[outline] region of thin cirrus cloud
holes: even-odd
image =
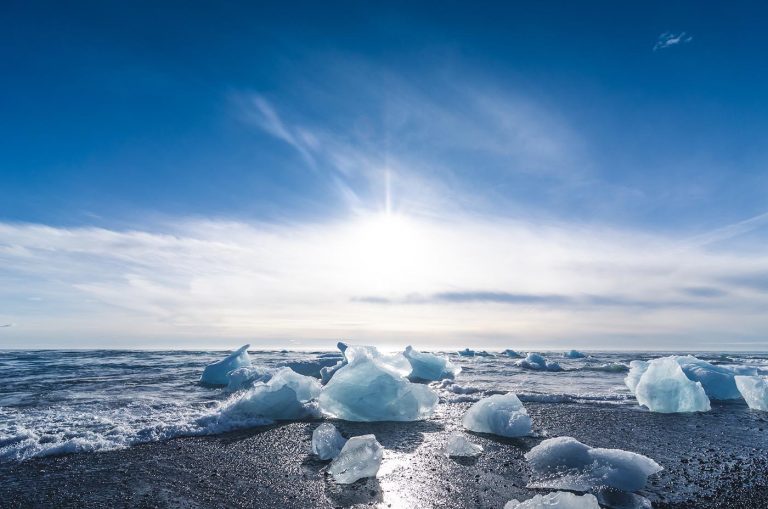
[[[557,346],[571,340],[590,347],[636,347],[636,337],[642,336],[646,347],[669,347],[736,336],[744,344],[759,345],[768,324],[764,311],[768,295],[739,285],[739,278],[768,271],[765,257],[698,246],[681,250],[672,237],[576,224],[468,217],[432,218],[362,213],[346,220],[309,224],[250,224],[220,221],[186,221],[148,231],[93,228],[54,228],[41,225],[0,223],[0,275],[6,283],[0,290],[0,322],[23,324],[6,330],[3,344],[48,346],[48,338],[76,338],[80,346],[97,346],[108,338],[112,347],[134,345],[143,340],[154,346],[210,346],[211,339],[238,341],[245,336],[265,345],[298,341],[305,345],[327,345],[340,336],[385,344],[416,341],[427,346],[458,345],[468,337],[490,346]],[[29,296],[43,297],[44,301],[30,301]]]
[[[676,34],[672,32],[663,32],[658,38],[653,47],[653,51],[657,51],[679,45],[690,43],[693,39],[693,37],[685,32],[681,32]]]

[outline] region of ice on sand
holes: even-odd
[[[735,376],[735,382],[738,389],[750,408],[757,410],[768,411],[768,382],[765,378],[758,376]]]
[[[412,370],[410,376],[414,379],[429,381],[435,381],[454,378],[460,373],[461,369],[449,361],[447,357],[435,355],[430,353],[416,351],[409,345],[405,350],[403,354],[409,362]]]
[[[362,478],[369,477],[375,477],[380,467],[383,456],[383,447],[379,444],[374,435],[370,434],[350,438],[330,465],[328,471],[337,483],[344,484],[350,484]]]
[[[554,492],[544,495],[537,495],[530,499],[521,502],[516,500],[511,500],[504,505],[504,509],[600,509],[597,499],[594,495],[590,494],[578,495],[567,492]]]
[[[543,356],[537,353],[530,353],[525,357],[527,358],[516,361],[515,365],[522,368],[534,370],[549,371],[562,371],[561,366],[556,362],[549,361]]]
[[[337,457],[347,441],[331,423],[322,423],[313,431],[312,438],[312,452],[322,460],[329,460]]]
[[[307,404],[319,395],[321,387],[316,379],[298,374],[287,368],[281,368],[274,373],[270,380],[265,383],[258,383],[239,397],[233,400],[220,411],[221,415],[231,419],[260,417],[275,420],[291,420],[304,418],[313,415],[313,407]]]
[[[206,366],[201,377],[200,382],[205,384],[214,385],[228,385],[229,381],[228,374],[238,368],[251,366],[251,361],[246,350],[251,346],[247,344],[232,353],[225,358],[221,360]]]
[[[643,364],[631,363],[631,370],[626,381],[628,387],[634,387],[635,396],[639,404],[643,405],[653,412],[668,413],[710,411],[710,402],[700,382],[690,380],[674,357],[662,357]]]
[[[717,366],[688,354],[687,356],[671,356],[666,358],[675,360],[689,380],[700,383],[709,399],[719,400],[740,399],[741,395],[736,385],[734,377],[738,372],[723,366]],[[631,361],[630,366],[630,373],[624,382],[633,393],[644,372],[648,368],[649,362],[643,361]]]
[[[519,437],[531,434],[531,419],[519,398],[511,393],[503,395],[494,395],[480,400],[472,405],[463,418],[463,426],[471,431],[494,434],[507,437]]]
[[[320,409],[324,414],[335,418],[353,421],[413,421],[427,418],[433,413],[438,401],[438,395],[428,386],[410,382],[407,377],[411,371],[410,363],[402,354],[384,355],[380,353],[373,347],[349,346],[344,353],[348,364],[339,368],[323,389],[318,399]]]
[[[455,432],[449,436],[443,449],[444,454],[449,457],[475,457],[480,455],[483,451],[483,447],[477,444],[472,443],[468,438],[461,433]]]
[[[533,472],[533,478],[530,487],[560,489],[576,491],[589,491],[594,488],[609,487],[628,492],[639,490],[644,487],[649,476],[664,469],[650,458],[639,454],[618,449],[592,448],[571,437],[559,437],[545,440],[525,454]]]

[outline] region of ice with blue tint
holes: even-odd
[[[246,344],[223,359],[206,366],[201,377],[200,382],[204,384],[213,385],[228,385],[229,381],[228,374],[238,368],[251,366],[251,361],[246,350],[251,346]]]
[[[505,504],[503,509],[600,509],[597,499],[594,495],[590,494],[578,495],[568,492],[554,492],[544,495],[540,494],[524,501],[511,500]]]
[[[628,492],[639,490],[645,486],[649,476],[661,471],[662,467],[652,459],[636,453],[617,449],[593,448],[571,437],[560,437],[545,440],[524,455],[530,465],[533,475],[529,487],[540,488],[561,489],[575,491],[589,491],[597,488],[608,487]]]
[[[339,359],[337,358],[318,358],[316,359],[285,362],[283,366],[287,367],[300,374],[306,376],[311,376],[318,379],[322,378],[322,370],[333,367],[338,363]]]
[[[383,447],[379,444],[374,435],[370,434],[350,438],[330,465],[328,471],[338,484],[350,484],[362,478],[375,477],[380,467],[383,457]]]
[[[514,350],[510,349],[505,349],[502,353],[507,356],[511,358],[518,358],[522,357],[519,353]]]
[[[483,447],[470,441],[466,436],[459,432],[454,432],[449,436],[443,449],[444,454],[449,457],[477,457],[482,453]]]
[[[274,370],[261,366],[252,365],[249,367],[244,367],[238,368],[228,373],[227,377],[228,381],[227,388],[230,392],[246,388],[251,386],[257,382],[267,382],[272,376]]]
[[[348,345],[343,342],[338,342],[336,347],[340,350],[341,358],[335,364],[321,368],[320,373],[321,383],[325,385],[332,377],[336,371],[347,364],[347,360],[345,354]],[[338,357],[335,353],[333,358],[338,359]]]
[[[475,355],[475,351],[468,349],[470,348],[466,348],[463,350],[458,351],[459,356],[470,357],[474,357]]]
[[[250,389],[238,397],[230,401],[218,411],[219,421],[235,421],[259,417],[272,420],[290,420],[306,418],[315,414],[314,408],[308,403],[320,394],[321,386],[315,378],[298,374],[288,368],[281,368],[274,372],[273,376],[266,382],[257,383]]]
[[[453,379],[460,373],[461,369],[449,361],[447,357],[435,355],[430,353],[416,351],[409,345],[405,350],[403,354],[409,362],[411,366],[411,372],[410,377],[414,379],[428,381],[436,381],[444,379]]]
[[[336,371],[333,376],[323,389],[318,399],[320,410],[327,416],[350,421],[413,421],[427,418],[433,413],[438,402],[438,395],[429,386],[410,382],[407,377],[411,372],[411,365],[402,354],[382,355],[375,347],[349,346],[345,353],[347,364]]]
[[[543,371],[562,371],[562,367],[557,362],[549,361],[543,356],[537,353],[528,353],[525,359],[523,359],[516,361],[515,365],[522,368],[527,369]]]
[[[563,354],[563,357],[571,359],[578,359],[586,357],[586,355],[576,350],[569,350]]]
[[[768,380],[760,376],[735,376],[735,382],[740,393],[751,409],[764,411],[768,411]]]
[[[692,355],[674,357],[687,377],[691,380],[700,382],[709,398],[719,400],[740,399],[741,395],[734,380],[735,372],[727,367],[717,366],[693,356]]]
[[[338,456],[338,455],[347,441],[338,431],[335,426],[329,423],[322,423],[313,431],[311,444],[312,452],[322,460],[330,460]]]
[[[665,413],[690,412],[701,412],[710,410],[710,402],[701,383],[688,379],[675,357],[664,357],[652,360],[644,364],[632,362],[629,374],[625,382],[630,389],[634,388],[634,393],[638,403],[645,406],[651,411]]]
[[[531,431],[531,419],[519,398],[514,394],[508,393],[503,395],[497,394],[482,399],[473,404],[463,418],[463,426],[472,431],[483,433],[488,433],[508,437],[517,437],[529,435]]]

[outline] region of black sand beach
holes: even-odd
[[[215,436],[182,438],[121,450],[34,459],[20,463],[0,464],[0,505],[10,508],[43,507],[156,507],[167,508],[246,507],[326,508],[364,506],[432,508],[500,508],[511,498],[525,499],[541,491],[526,489],[529,473],[523,454],[540,441],[540,437],[510,440],[475,434],[472,439],[486,449],[477,460],[455,460],[444,457],[439,449],[447,433],[460,421],[464,405],[440,406],[444,413],[429,421],[409,423],[335,423],[346,436],[374,433],[387,452],[378,478],[363,480],[349,486],[338,486],[322,472],[326,464],[309,455],[311,434],[316,422],[295,422]],[[668,415],[614,406],[528,403],[535,431],[543,436],[572,436],[592,446],[620,448],[644,454],[662,464],[664,471],[650,479],[644,494],[656,507],[667,509],[768,508],[768,416],[759,412],[744,412],[743,406],[735,404],[715,405],[710,413]]]

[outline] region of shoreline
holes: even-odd
[[[477,507],[500,508],[511,498],[523,499],[553,490],[527,489],[529,470],[522,455],[546,436],[572,436],[591,446],[619,448],[647,455],[664,466],[664,471],[650,478],[645,490],[638,492],[662,509],[768,508],[768,440],[764,431],[768,426],[768,417],[756,412],[746,412],[737,404],[716,404],[711,412],[702,414],[655,414],[628,406],[530,403],[526,405],[534,421],[534,432],[541,436],[511,439],[472,433],[471,439],[486,449],[478,459],[448,459],[439,451],[446,436],[457,428],[465,408],[462,404],[440,405],[437,416],[426,421],[399,423],[370,423],[334,422],[343,434],[350,436],[374,433],[387,452],[377,479],[362,480],[348,486],[338,486],[322,472],[327,464],[310,456],[311,433],[319,421],[288,422],[212,436],[184,437],[117,450],[28,459],[22,463],[0,463],[0,499],[5,507],[308,507],[326,508],[362,506],[401,507]]]

